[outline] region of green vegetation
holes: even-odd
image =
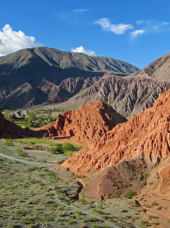
[[[50,152],[54,154],[59,154],[63,153],[63,151],[62,144],[59,144],[55,146],[50,146],[49,149]]]
[[[67,156],[71,156],[73,152],[78,151],[81,147],[79,146],[77,147],[72,144],[68,143],[64,143],[62,144],[58,144],[54,146],[50,146],[49,149],[50,152],[54,154],[63,154]]]
[[[48,140],[39,138],[22,138],[20,139],[14,139],[14,142],[18,142],[19,143],[32,145],[37,144],[45,144],[54,145],[55,147],[56,143],[54,142],[52,142]]]
[[[38,110],[29,112],[27,116],[23,115],[21,117],[17,117],[13,114],[11,114],[10,110],[6,109],[3,112],[4,116],[7,120],[11,121],[24,128],[28,128],[32,129],[40,127],[53,122],[57,119],[53,117],[51,115],[51,110]]]
[[[131,198],[136,195],[136,192],[135,192],[131,190],[128,190],[130,191],[125,192],[124,196],[128,198]]]
[[[13,146],[13,144],[11,140],[8,140],[4,142],[4,145],[7,146]]]
[[[72,145],[74,144],[67,143],[63,143],[62,146],[63,151],[64,155],[69,156],[71,156],[73,152],[80,150],[81,147],[79,145],[79,147]]]
[[[130,208],[127,205],[135,201],[131,199],[127,199],[116,201],[108,201],[94,202],[89,203],[83,198],[78,199],[80,195],[81,185],[74,180],[78,177],[76,176],[67,177],[71,179],[60,179],[60,175],[63,176],[63,171],[67,173],[69,171],[57,169],[53,171],[57,172],[55,173],[46,168],[51,164],[51,161],[57,161],[58,157],[64,158],[64,152],[70,151],[72,152],[81,147],[67,143],[60,144],[41,139],[20,139],[12,141],[13,146],[7,146],[2,142],[0,142],[0,148],[1,152],[10,157],[17,158],[18,161],[7,160],[6,158],[0,157],[0,215],[0,227],[83,227],[111,227],[115,224],[119,227],[139,227],[141,219],[136,217],[136,209]],[[62,154],[56,154],[49,150],[50,146],[58,149],[62,148]],[[46,158],[46,163],[40,163],[43,158]],[[119,213],[124,211],[127,206],[129,210],[124,213]],[[41,145],[46,150],[39,150]]]
[[[28,172],[32,172],[37,170],[37,167],[33,166],[31,166],[27,168],[26,171]]]
[[[10,110],[6,109],[3,111],[3,114],[5,118],[6,119],[10,121],[12,120],[10,113]]]
[[[49,140],[36,138],[24,138],[22,139],[14,139],[13,142],[21,143],[22,144],[26,144],[34,146],[35,149],[41,149],[45,148],[51,152],[53,154],[63,154],[67,156],[71,156],[74,152],[79,150],[83,147],[79,145],[74,145],[70,143],[63,143],[61,144],[53,142]],[[42,148],[41,144],[44,145]]]
[[[135,169],[135,166],[129,162],[127,160],[125,164],[126,165],[124,165],[126,169]]]
[[[17,148],[17,152],[18,156],[25,157],[29,156],[27,154],[27,153],[20,148]]]

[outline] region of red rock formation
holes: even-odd
[[[37,136],[42,132],[37,133],[33,131],[27,130],[24,129],[9,121],[5,119],[2,113],[0,113],[0,138],[8,138],[25,137]]]
[[[97,142],[100,138],[102,136],[108,131],[112,129],[118,123],[126,121],[126,119],[116,112],[111,106],[99,101],[96,102],[81,106],[77,111],[66,111],[63,115],[59,114],[55,123],[56,124],[49,125],[39,129],[48,129],[50,133],[50,136],[72,137],[72,139],[77,140],[88,143]]]
[[[124,123],[119,124],[110,131],[106,132],[100,139],[99,135],[96,141],[96,145],[90,145],[86,148],[80,151],[73,154],[72,157],[63,163],[62,166],[68,168],[73,172],[87,175],[90,172],[100,170],[108,165],[112,165],[116,164],[120,161],[138,157],[144,159],[147,165],[154,165],[158,164],[161,160],[165,160],[169,156],[170,152],[170,90],[166,91],[168,92],[162,93],[160,97],[155,103],[153,107],[136,116],[134,116],[128,121]],[[95,112],[91,114],[97,116]],[[95,129],[99,128],[97,127],[95,122]]]
[[[166,197],[170,199],[170,163],[168,163],[162,167],[158,170],[158,175],[160,179],[160,182],[158,186],[158,187],[152,192],[157,194],[162,193],[165,197],[165,194],[167,194]]]
[[[147,175],[143,175],[147,173],[147,167],[145,161],[141,159],[138,159],[134,160],[132,159],[128,161],[123,161],[113,166],[109,166],[97,173],[97,175],[91,177],[88,183],[82,192],[86,197],[87,195],[89,200],[94,198],[98,200],[110,197],[119,197],[125,194],[125,192],[129,191],[130,190],[135,192],[139,191],[142,187],[146,185],[146,183]]]

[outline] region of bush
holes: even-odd
[[[32,172],[38,169],[36,168],[38,167],[32,166],[30,167],[29,167],[25,170],[28,172]]]
[[[136,192],[135,192],[131,190],[130,190],[126,192],[125,192],[124,196],[130,198],[132,198],[135,194],[136,196]]]
[[[12,142],[8,140],[9,141],[5,141],[4,144],[6,146],[13,146],[13,143]]]
[[[18,148],[17,151],[18,156],[24,157],[28,157],[27,153],[20,148]]]
[[[51,146],[49,147],[49,151],[54,154],[59,154],[63,153],[63,150],[61,145],[56,145],[58,146]]]
[[[63,143],[62,147],[63,145],[63,150],[66,151],[75,151],[76,149],[72,144],[68,143]]]

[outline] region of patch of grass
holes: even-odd
[[[49,150],[52,154],[59,154],[63,153],[63,149],[61,144],[59,144],[55,146],[51,146],[50,145]]]
[[[150,226],[149,222],[143,220],[139,223],[141,223],[141,227],[140,225],[141,228],[145,227]]]
[[[135,169],[135,166],[129,162],[127,160],[124,166],[126,169]]]
[[[159,225],[161,224],[157,222],[153,222],[152,225]]]
[[[35,144],[43,144],[54,145],[54,146],[57,144],[48,140],[43,139],[39,138],[41,139],[37,138],[23,138],[21,139],[15,139],[14,141],[19,143],[26,144],[32,144],[30,145]]]
[[[68,221],[68,224],[73,225],[71,224],[76,224],[78,222],[75,220],[72,220]]]
[[[28,172],[32,172],[38,169],[36,168],[38,167],[32,166],[29,167],[25,170]]]
[[[136,195],[136,192],[131,190],[130,190],[124,193],[124,195],[125,197],[130,198],[131,198]]]
[[[124,183],[122,183],[122,188],[127,188],[129,186]]]
[[[4,145],[7,146],[13,146],[13,144],[11,140],[8,140],[4,142]]]
[[[17,152],[18,156],[23,157],[28,157],[27,153],[20,148],[17,148]]]
[[[50,222],[53,221],[53,218],[49,216],[44,216],[42,220],[42,221],[46,223],[46,222]]]
[[[103,214],[103,211],[99,209],[95,208],[93,208],[92,211],[96,213]]]
[[[101,220],[97,218],[93,217],[91,218],[90,218],[86,221],[89,222],[101,222]]]
[[[68,143],[63,143],[62,146],[64,151],[69,151],[67,150],[71,151],[75,151],[76,149],[72,144]]]
[[[158,206],[159,204],[155,201],[154,201],[150,204],[153,206]]]
[[[151,215],[147,215],[147,217],[149,220],[153,219],[153,216]]]
[[[77,151],[82,147],[76,147],[72,144],[68,143],[63,143],[62,146],[62,150],[63,148],[64,155],[69,156],[73,155],[71,154],[74,153],[76,151]]]

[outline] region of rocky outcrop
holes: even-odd
[[[147,175],[148,171],[147,166],[144,160],[142,159],[132,159],[128,161],[123,161],[113,166],[108,166],[94,176],[91,177],[86,187],[84,188],[82,193],[90,199],[94,199],[100,200],[105,199],[111,197],[118,197],[125,196],[127,191],[132,191],[135,193],[140,190],[141,190],[142,187],[146,185]]]
[[[158,194],[160,193],[165,195],[166,193],[167,195],[167,196],[170,200],[170,158],[169,161],[163,166],[159,168],[157,172],[158,176],[160,179],[159,185],[158,185],[156,189],[153,190],[153,193]]]
[[[66,111],[63,115],[59,114],[55,123],[49,126],[50,125],[44,127],[44,129],[48,129],[51,137],[52,136],[72,137],[72,140],[78,140],[82,142],[86,142],[89,144],[96,142],[108,131],[112,129],[116,124],[121,123],[126,121],[126,119],[116,112],[111,106],[99,101],[96,102],[81,106],[77,111]],[[43,129],[42,127],[41,130]]]
[[[90,173],[98,171],[105,167],[109,165],[115,165],[121,161],[130,159],[139,158],[144,159],[148,167],[157,165],[168,157],[170,153],[170,134],[169,136],[170,128],[170,90],[166,91],[168,92],[163,93],[160,97],[155,103],[153,107],[136,116],[134,116],[128,121],[124,123],[119,124],[110,131],[106,132],[101,139],[97,141],[95,146],[92,145],[73,154],[71,158],[65,161],[61,166],[69,168],[73,172],[81,174],[86,175]]]
[[[100,100],[111,105],[116,111],[128,119],[132,116],[138,114],[142,112],[147,108],[152,107],[154,103],[161,93],[167,91],[170,87],[170,82],[166,81],[161,81],[154,79],[150,77],[132,77],[128,76],[126,77],[122,77],[106,74],[100,78],[90,86],[81,91],[64,103],[55,107],[61,108],[72,107],[75,109],[82,105],[90,102],[94,102]],[[169,78],[170,73],[167,73]]]

